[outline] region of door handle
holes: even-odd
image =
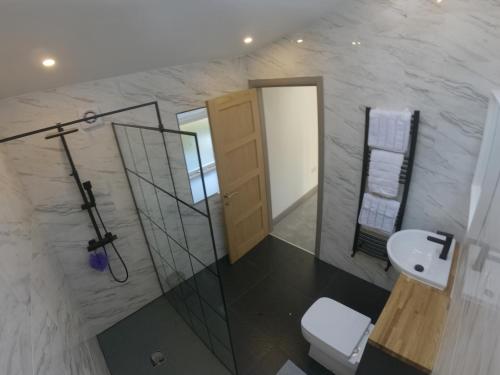
[[[224,196],[225,199],[230,199],[234,196],[240,193],[237,191],[234,192],[230,193],[225,193]]]

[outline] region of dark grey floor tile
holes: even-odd
[[[322,296],[331,298],[369,317],[375,323],[383,309],[391,292],[378,287],[341,270],[337,270],[329,285],[322,291]]]
[[[256,266],[259,270],[267,275],[279,268],[286,262],[291,262],[300,256],[298,251],[302,252],[307,255],[308,254],[275,237],[271,236],[268,236],[263,240],[241,259],[245,261],[249,262]]]
[[[308,257],[296,257],[294,261],[288,262],[271,274],[274,283],[285,285],[289,288],[300,292],[311,298],[316,299],[323,295],[326,289],[333,279],[336,271],[333,267],[319,260],[314,257],[304,253]]]
[[[265,354],[263,358],[258,362],[254,363],[248,371],[248,372],[241,374],[244,375],[275,375],[287,361],[289,359],[288,355],[278,348],[279,349],[271,350]]]
[[[174,374],[178,375],[209,374],[229,375],[229,371],[215,357],[185,323],[164,297],[161,297],[115,325],[98,336],[98,340],[112,375],[160,375]],[[165,354],[166,360],[163,365],[153,368],[150,359],[150,354],[155,351],[160,351]]]
[[[221,279],[223,284],[226,301],[228,305],[232,304],[233,302],[257,283],[266,277],[270,273],[244,258],[231,265],[227,257],[224,257],[219,263],[219,267],[221,274]]]
[[[308,356],[309,345],[302,336],[300,321],[305,312],[317,298],[324,296],[334,299],[370,317],[375,321],[378,317],[389,296],[388,292],[322,261],[312,255],[275,237],[269,236],[239,261],[232,265],[227,262],[220,267],[222,280],[226,295],[230,294],[231,302],[228,315],[231,326],[234,347],[240,375],[267,374],[275,374],[288,358],[310,375],[323,375],[331,373]]]
[[[300,319],[305,312],[315,300],[288,286],[274,282],[272,277],[268,277],[256,285],[242,296],[232,305],[232,309],[247,317],[267,317],[277,319],[283,319],[283,322],[290,320]]]
[[[421,371],[374,347],[368,345],[363,355],[356,374],[359,375],[378,375],[382,374],[387,375],[423,375],[425,374]]]
[[[228,309],[227,316],[231,330],[231,336],[240,375],[274,375],[289,358],[309,375],[327,375],[328,371],[308,356],[309,345],[302,336],[300,321],[305,312],[317,298],[324,296],[332,298],[376,320],[390,293],[317,259],[312,255],[272,236],[268,236],[244,257],[231,266],[226,257],[218,263]],[[114,375],[143,374],[229,374],[224,367],[202,343],[164,299],[159,299],[98,337]],[[182,313],[187,322],[214,351],[219,359],[231,365],[232,355],[217,275],[206,269],[168,293],[169,299]],[[163,369],[152,373],[148,355],[152,350],[163,350],[167,355],[167,363]],[[371,353],[367,357],[371,360],[381,360],[380,355]],[[192,362],[193,355],[198,359]],[[371,365],[363,364],[365,369]]]
[[[233,311],[228,312],[233,341],[233,345],[240,375],[246,374],[250,368],[261,361],[262,359],[275,345],[271,337],[257,329],[255,325],[245,319],[237,313]]]

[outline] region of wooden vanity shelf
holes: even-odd
[[[451,290],[454,282],[459,250],[458,245],[455,250],[447,288],[441,291],[401,274],[398,279],[369,339],[370,344],[376,347],[425,373],[431,373],[438,353],[448,313]]]

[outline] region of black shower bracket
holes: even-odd
[[[102,240],[97,240],[93,239],[88,242],[88,245],[87,250],[90,252],[98,249],[112,242],[117,239],[117,236],[112,234],[111,232],[106,232]]]
[[[81,206],[82,210],[86,210],[97,205],[96,204],[95,198],[92,191],[92,185],[90,181],[87,181],[82,184],[84,189],[88,196],[88,202],[83,203]]]
[[[57,128],[58,132],[45,138],[50,139],[56,137],[60,138],[65,152],[69,162],[71,170],[70,176],[73,176],[83,200],[82,209],[87,211],[94,229],[96,233],[97,239],[93,239],[88,242],[87,250],[90,252],[101,248],[117,239],[117,236],[112,234],[111,232],[106,232],[103,236],[102,234],[93,212],[92,208],[97,206],[92,190],[92,185],[90,181],[82,183],[77,169],[75,165],[68,145],[65,136],[66,135],[78,131],[75,129],[64,131],[61,125]]]
[[[114,274],[109,263],[108,268],[115,281],[122,283],[128,281],[128,270],[121,256],[113,243],[118,237],[107,230],[105,225],[99,213],[95,199],[93,195],[90,180],[82,183],[77,170],[74,164],[65,136],[79,131],[79,128],[72,128],[64,129],[70,126],[85,123],[89,124],[93,123],[98,119],[113,115],[143,108],[152,107],[155,111],[158,122],[158,130],[162,132],[165,131],[161,118],[159,106],[157,101],[153,101],[144,103],[102,113],[88,112],[82,118],[37,129],[0,139],[0,144],[56,130],[56,132],[45,136],[46,139],[60,138],[71,168],[70,176],[74,178],[75,181],[83,200],[81,207],[82,210],[87,211],[93,227],[96,233],[97,238],[89,241],[87,246],[88,251],[93,251],[102,247],[106,254],[106,249],[105,245],[110,244],[124,267],[126,275],[124,279],[120,280]],[[94,214],[94,210],[102,225],[103,235]],[[153,263],[155,272],[160,282],[160,276],[158,270]],[[212,242],[214,243],[213,233],[211,231],[212,237]],[[151,250],[148,248],[151,257],[152,257]]]

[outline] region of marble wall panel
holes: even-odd
[[[500,5],[497,1],[445,1],[439,4],[434,1],[379,0],[339,1],[335,14],[327,15],[307,29],[284,38],[248,56],[249,78],[256,79],[321,75],[324,79],[325,113],[325,169],[321,258],[354,274],[387,289],[391,288],[397,276],[394,270],[384,273],[384,263],[363,255],[350,256],[354,233],[361,176],[365,106],[421,111],[421,122],[413,177],[403,227],[448,231],[462,237],[467,217],[469,188],[479,148],[490,90],[500,87],[500,31],[498,24]],[[298,34],[305,42],[297,45],[294,40]]]

